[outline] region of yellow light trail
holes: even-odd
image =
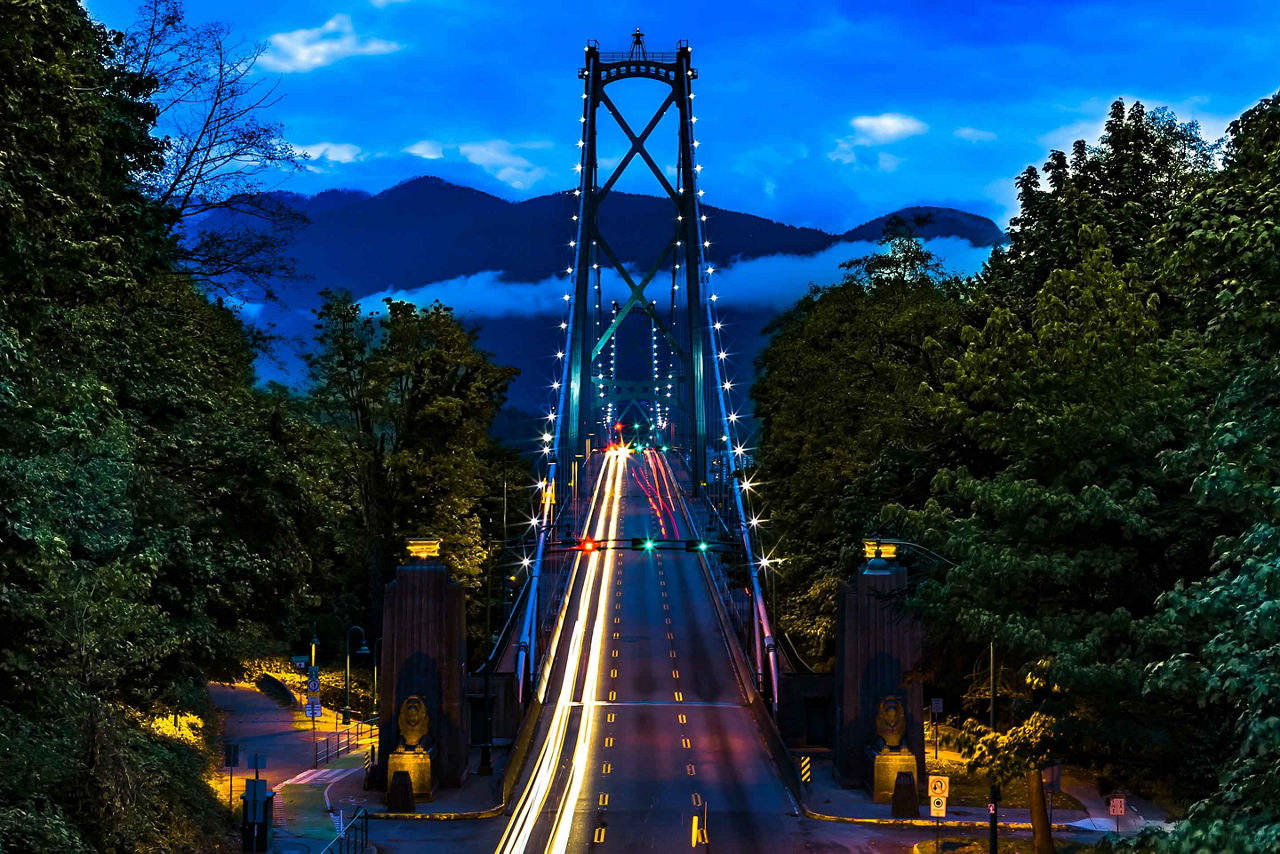
[[[599,588],[596,619],[593,628],[588,667],[585,676],[582,694],[582,713],[573,758],[573,764],[569,784],[561,801],[548,851],[557,854],[566,850],[574,811],[582,788],[595,725],[596,707],[596,695],[602,652],[605,645],[603,630],[607,609],[609,583],[616,557],[616,550],[611,544],[605,551],[603,576]],[[625,451],[621,456],[621,462],[615,466],[615,481],[613,485],[612,506],[608,514],[609,542],[615,542],[620,515],[619,505],[627,468]]]
[[[499,844],[497,852],[524,852],[548,797],[558,770],[573,702],[573,691],[577,678],[590,610],[591,600],[589,594],[595,583],[601,560],[601,552],[591,552],[567,652],[566,668],[553,716],[534,770]],[[591,511],[595,513],[595,540],[601,540],[607,524],[613,517],[615,531],[619,492],[619,473],[625,471],[625,449],[607,451],[604,467],[593,498]],[[561,611],[551,649],[548,654],[548,666],[554,655],[566,614],[568,602],[566,598],[566,607]],[[602,483],[606,486],[602,504],[597,506],[596,500]],[[582,556],[578,555],[574,568],[575,577]],[[599,618],[594,640],[599,645]],[[611,512],[595,512],[608,507]],[[593,662],[598,658],[593,648]]]

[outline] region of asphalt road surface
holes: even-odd
[[[561,640],[566,660],[553,668],[546,703],[563,717],[534,756],[539,761],[504,837],[500,851],[677,850],[754,851],[806,850],[809,846],[797,837],[796,809],[762,741],[735,672],[697,554],[660,548],[666,542],[694,538],[676,493],[676,485],[660,453],[615,453],[604,465],[587,534],[621,543],[580,559]],[[660,546],[652,552],[629,550],[631,537],[653,538]]]

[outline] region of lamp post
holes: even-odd
[[[383,638],[379,637],[374,641],[373,648],[372,677],[372,688],[373,692],[372,711],[372,716],[377,717],[379,712],[378,672],[380,661],[380,652]]]
[[[993,778],[991,779],[989,794],[989,848],[990,854],[995,854],[997,850],[997,837],[998,833],[997,824],[997,804],[999,796],[999,790]],[[992,641],[989,650],[990,678],[989,723],[993,735],[996,730],[995,697],[996,684],[995,673],[995,656],[994,641]]]
[[[313,623],[313,636],[310,643],[310,667],[308,672],[309,678],[314,678],[318,672],[316,664],[316,651],[318,644],[318,636]],[[314,715],[311,716],[311,723],[313,746],[313,768],[318,768],[318,744],[316,741],[316,719]]]
[[[342,710],[342,722],[344,726],[349,725],[350,721],[350,660],[351,656],[350,643],[350,636],[352,631],[360,631],[362,640],[361,647],[357,650],[357,654],[370,654],[365,637],[364,630],[358,626],[352,626],[347,630],[346,639],[345,697],[344,706]]]
[[[492,775],[494,771],[492,761],[493,722],[491,686],[491,673],[493,661],[489,660],[485,664],[483,679],[485,733],[481,748],[480,762],[476,774],[481,775]],[[499,566],[505,549],[508,531],[507,500],[507,465],[504,457],[502,467],[502,544],[499,554]],[[486,578],[485,636],[487,644],[492,641],[492,578],[496,567],[491,567]]]

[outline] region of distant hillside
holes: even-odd
[[[501,271],[503,281],[539,282],[565,267],[576,199],[570,191],[514,202],[430,176],[409,180],[376,195],[350,190],[330,190],[311,197],[281,193],[275,197],[304,215],[310,222],[300,230],[291,249],[300,272],[326,287],[344,287],[361,296],[391,288],[408,288],[486,271]],[[888,216],[880,217],[841,235],[778,223],[753,215],[707,207],[709,239],[713,241],[713,256],[726,268],[736,261],[772,255],[813,255],[840,241],[879,239]],[[669,201],[658,197],[612,192],[601,210],[601,228],[622,261],[647,266],[671,237]],[[933,221],[919,230],[921,237],[959,237],[978,247],[996,245],[1005,237],[990,219],[952,209],[912,207],[896,213],[907,218],[924,213]],[[281,289],[298,308],[312,304],[295,284]],[[214,228],[231,223],[216,219],[208,221]]]
[[[276,284],[283,303],[257,307],[256,321],[287,341],[259,365],[266,377],[295,382],[303,375],[294,344],[311,338],[321,289],[347,289],[359,298],[390,290],[408,290],[486,272],[497,275],[499,285],[465,284],[469,304],[461,310],[481,331],[480,343],[503,363],[520,367],[523,375],[512,387],[512,405],[527,410],[538,410],[555,366],[547,360],[558,346],[558,317],[540,316],[548,307],[522,306],[514,313],[504,291],[507,284],[543,282],[571,263],[569,246],[577,200],[570,191],[514,202],[430,176],[407,181],[378,194],[338,189],[311,196],[281,193],[274,196],[306,218],[289,249],[301,277]],[[840,235],[775,222],[753,215],[707,207],[707,233],[718,268],[765,256],[813,256],[841,242],[879,240],[890,213]],[[664,198],[613,192],[601,208],[602,230],[623,262],[645,270],[672,237],[671,203]],[[931,221],[916,230],[921,238],[957,237],[979,248],[999,244],[1005,237],[992,220],[950,208],[910,207],[895,213],[911,222],[917,214],[929,214]],[[742,304],[743,353],[754,353],[761,341],[757,334],[776,309]],[[214,228],[250,224],[213,217],[204,223]]]
[[[976,247],[993,247],[1003,244],[1007,239],[1005,233],[992,221],[985,217],[950,208],[927,206],[911,206],[876,218],[844,233],[839,239],[846,241],[875,241],[880,239],[888,222],[893,218],[900,218],[912,226],[916,236],[925,239],[945,237],[961,237]],[[923,225],[915,226],[916,218],[926,219]]]

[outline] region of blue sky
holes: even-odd
[[[705,202],[837,232],[905,204],[945,204],[989,215],[1003,225],[1014,208],[1013,175],[1078,137],[1095,140],[1110,101],[1119,95],[1173,108],[1181,119],[1198,119],[1209,137],[1258,99],[1280,89],[1280,4],[1217,2],[898,2],[894,3],[619,0],[612,2],[488,2],[469,0],[187,0],[190,21],[224,20],[246,39],[269,43],[261,70],[280,79],[281,102],[272,110],[290,142],[314,154],[308,170],[278,179],[281,188],[310,193],[333,187],[356,187],[375,192],[415,175],[434,174],[515,200],[574,186],[582,92],[576,73],[586,38],[598,39],[603,49],[626,49],[632,29],[642,27],[652,50],[670,50],[679,38],[689,40],[700,76],[695,86]],[[134,16],[134,0],[89,0],[90,14],[110,26],[123,28]],[[657,147],[659,163],[673,161],[674,142]]]

